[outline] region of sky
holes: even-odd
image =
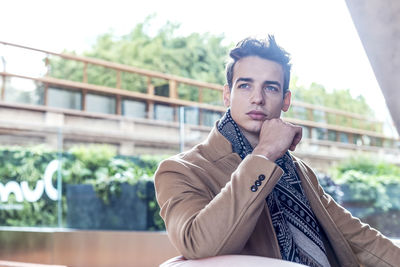
[[[391,119],[382,94],[351,18],[344,0],[248,0],[244,1],[230,0],[204,0],[200,1],[180,0],[132,0],[128,1],[118,0],[109,1],[75,0],[37,0],[33,1],[23,0],[1,0],[0,40],[61,53],[64,49],[80,52],[89,49],[99,35],[111,31],[117,36],[125,35],[148,16],[156,14],[153,24],[154,30],[169,21],[181,23],[180,34],[185,35],[195,32],[203,33],[224,34],[227,41],[235,43],[248,36],[264,37],[270,33],[274,34],[278,43],[291,53],[293,68],[292,73],[299,77],[299,83],[306,86],[313,82],[324,85],[327,90],[340,89],[350,89],[353,96],[363,95],[374,110],[378,119],[390,123]]]

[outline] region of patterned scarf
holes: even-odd
[[[286,152],[283,157],[279,158],[275,162],[284,172],[283,176],[279,180],[271,193],[267,196],[266,200],[271,216],[273,226],[277,237],[281,255],[284,260],[295,262],[310,266],[330,266],[322,239],[323,230],[321,229],[317,220],[304,193],[301,183],[294,164],[289,152]],[[253,149],[249,142],[241,132],[238,126],[232,118],[230,112],[229,108],[218,124],[218,129],[222,135],[231,142],[233,151],[235,152],[243,159],[249,154],[251,154]]]

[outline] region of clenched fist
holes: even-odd
[[[286,122],[279,118],[275,118],[270,120],[265,120],[262,126],[259,137],[259,142],[253,151],[253,154],[257,154],[265,156],[272,161],[274,161],[279,158],[283,156],[288,149],[294,151],[297,145],[300,141],[302,137],[302,127]]]

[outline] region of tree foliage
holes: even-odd
[[[317,83],[313,83],[308,87],[303,86],[298,84],[298,77],[293,77],[291,80],[290,88],[293,94],[294,100],[313,104],[337,109],[354,113],[359,114],[370,116],[374,116],[374,112],[371,108],[367,103],[365,98],[361,95],[354,97],[351,94],[350,89],[344,89],[328,91],[323,85]]]
[[[361,95],[354,97],[352,95],[350,89],[344,89],[328,91],[323,85],[317,83],[313,83],[308,87],[298,84],[298,77],[293,77],[290,85],[290,89],[292,93],[292,98],[297,101],[340,110],[362,115],[373,118],[375,117],[373,109],[368,105],[365,98]],[[329,113],[319,110],[313,110],[311,119],[309,113],[305,107],[293,106],[285,116],[293,117],[305,120],[310,120],[336,125],[348,126],[356,128],[375,131],[382,132],[382,125],[376,122],[353,118],[350,121],[349,117],[337,114]]]
[[[192,33],[186,36],[178,35],[180,24],[168,22],[155,31],[152,27],[153,17],[148,17],[145,21],[135,26],[130,33],[120,37],[110,32],[100,35],[92,48],[84,52],[83,56],[101,59],[126,65],[180,76],[206,82],[221,84],[225,84],[225,73],[224,69],[228,51],[233,45],[226,43],[223,35]],[[310,103],[365,115],[373,117],[373,111],[368,105],[363,96],[353,97],[349,89],[328,91],[321,84],[313,83],[308,87],[298,85],[298,78],[293,76],[290,87],[294,100]],[[51,73],[53,77],[82,82],[84,65],[82,62],[53,58],[51,62]],[[88,83],[112,87],[117,87],[117,74],[114,70],[92,65],[87,66]],[[147,83],[146,77],[131,73],[121,72],[121,89],[146,93]],[[188,100],[197,101],[199,92],[198,88],[191,86],[180,84],[178,88],[179,98]],[[204,90],[203,95],[204,102],[208,103],[221,104],[221,94],[213,90]],[[156,94],[166,96],[168,95],[168,81],[160,79],[152,79]],[[339,119],[327,119],[336,124],[348,125],[344,118]],[[300,116],[298,110],[288,112],[289,117],[293,115]],[[316,120],[325,115],[315,114]],[[358,127],[359,122],[352,126]]]
[[[224,72],[225,60],[229,45],[223,45],[224,35],[218,35],[193,33],[187,36],[181,36],[177,34],[180,24],[168,22],[154,34],[150,34],[150,29],[152,18],[148,17],[143,23],[136,25],[132,31],[120,38],[109,32],[99,36],[96,42],[90,50],[83,53],[84,56],[101,59],[122,64],[194,79],[207,82],[221,84],[225,83]],[[51,73],[53,77],[79,81],[83,81],[83,63],[68,60],[53,58],[51,62]],[[112,87],[116,87],[117,81],[116,71],[97,66],[88,65],[87,71],[89,83]],[[145,92],[147,87],[147,81],[145,77],[130,73],[123,72],[121,76],[121,88],[134,91]],[[180,85],[178,93],[181,99],[197,100],[199,90],[190,86]],[[168,81],[160,79],[152,79],[157,94],[166,95],[165,87],[168,88]],[[214,102],[216,96],[215,92],[205,90],[205,102]]]

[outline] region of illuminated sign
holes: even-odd
[[[0,202],[8,202],[9,195],[12,193],[15,195],[16,202],[23,202],[24,200],[30,202],[35,202],[39,200],[42,196],[45,191],[46,194],[50,199],[55,201],[58,200],[58,193],[57,189],[53,186],[52,182],[52,178],[59,168],[60,160],[52,160],[48,165],[45,170],[44,177],[36,183],[34,190],[30,189],[27,181],[23,181],[19,183],[15,181],[9,181],[4,185],[0,182]]]

